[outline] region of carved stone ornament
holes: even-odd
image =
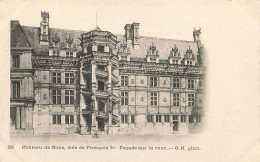
[[[141,101],[144,101],[144,97],[141,97]]]
[[[47,99],[47,95],[45,94],[44,93],[43,99]]]
[[[167,83],[167,81],[165,79],[163,82],[164,87]]]
[[[53,42],[56,47],[60,41],[60,39],[58,35],[57,36],[57,32],[53,38],[52,37],[52,42]]]
[[[149,49],[147,51],[147,55],[154,55],[158,56],[158,50],[157,50],[155,45],[152,43],[152,45],[150,45]]]
[[[164,97],[163,102],[167,102],[167,99],[165,98]]]
[[[72,47],[71,46],[73,42],[73,38],[70,37],[70,33],[68,37],[66,37],[66,42],[68,45],[68,47]]]
[[[134,84],[134,79],[131,79],[131,84]]]
[[[124,39],[122,43],[121,42],[118,48],[118,52],[127,53],[131,52],[130,51],[130,50],[127,46],[126,40]]]
[[[134,97],[132,97],[131,101],[134,101]]]
[[[193,53],[192,48],[191,50],[189,45],[189,50],[188,48],[184,57],[187,59],[187,58],[191,59],[195,59],[195,57]]]
[[[47,76],[45,74],[43,78],[45,81],[47,78]]]
[[[174,48],[172,48],[172,50],[170,52],[170,57],[174,57],[177,58],[175,57],[179,58],[180,56],[180,52],[179,52],[177,47],[175,43]]]
[[[144,80],[142,80],[144,79],[140,80],[140,84],[144,84]]]

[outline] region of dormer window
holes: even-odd
[[[192,61],[187,61],[187,65],[192,65]]]
[[[181,59],[179,50],[178,49],[175,43],[174,48],[172,48],[172,51],[171,49],[170,54],[168,58],[169,59],[169,63],[172,64],[178,64],[179,63],[178,59],[179,61]]]
[[[66,57],[73,57],[73,52],[66,52]]]
[[[53,52],[53,56],[59,56],[60,55],[58,50],[56,51],[55,49]]]
[[[98,45],[98,51],[100,52],[104,52],[104,46]]]
[[[147,51],[147,55],[146,56],[147,62],[154,62],[159,63],[159,54],[158,50],[157,50],[155,45],[152,43],[152,46],[151,44]]]

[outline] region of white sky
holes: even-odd
[[[107,30],[117,34],[124,34],[124,25],[128,23],[137,22],[141,23],[140,26],[140,35],[162,37],[167,38],[189,40],[193,40],[192,33],[194,27],[202,27],[203,31],[205,24],[205,20],[201,17],[210,10],[207,8],[209,4],[205,2],[201,6],[201,3],[186,3],[159,1],[160,2],[136,1],[113,1],[99,1],[95,2],[77,1],[69,1],[67,4],[66,1],[40,1],[36,3],[31,1],[26,1],[21,4],[15,3],[11,5],[10,10],[8,9],[9,19],[19,20],[22,25],[31,26],[39,26],[40,20],[40,11],[50,11],[50,27],[56,28],[80,30],[88,31],[95,28],[96,9],[98,13],[98,24],[102,30]]]

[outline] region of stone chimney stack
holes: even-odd
[[[131,30],[130,32],[131,28],[131,24],[126,24],[124,28],[125,30],[125,38],[128,43],[129,40],[130,42],[132,38],[131,37]]]
[[[140,23],[134,23],[136,22],[132,23],[133,38],[132,43],[134,49],[139,49],[139,27]]]
[[[127,43],[131,43],[134,49],[139,49],[139,27],[140,23],[136,23],[134,22],[131,24],[126,24],[124,28],[125,30],[125,38],[127,42]]]
[[[46,11],[42,12],[41,11],[41,16],[40,31],[40,44],[43,45],[49,45],[50,38],[49,27],[49,21],[50,15],[49,17],[49,12],[44,12]]]

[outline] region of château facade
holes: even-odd
[[[203,59],[202,46],[200,38],[201,31],[194,29],[193,34],[194,41],[188,41],[139,36],[139,23],[126,24],[124,28],[126,34],[120,35],[101,30],[98,26],[93,30],[87,32],[81,31],[50,28],[49,17],[49,12],[41,12],[41,20],[40,27],[23,26],[17,21],[11,21],[11,75],[10,117],[11,133],[19,132],[39,134],[46,133],[54,133],[68,134],[72,133],[91,134],[97,131],[102,134],[178,134],[195,133],[199,131],[202,124],[205,80],[205,69]]]

